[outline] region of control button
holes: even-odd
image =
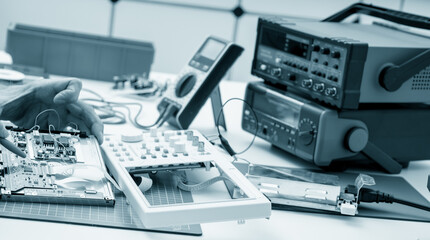
[[[260,64],[260,70],[265,71],[267,70],[267,65],[265,64]]]
[[[155,151],[160,151],[160,146],[155,146]]]
[[[155,159],[157,156],[155,155],[151,155],[151,157]]]
[[[278,57],[276,59],[275,57],[275,62],[279,64],[280,62],[281,64],[282,59]]]
[[[338,82],[338,78],[337,77],[333,77],[333,81]]]
[[[198,147],[198,152],[204,152],[205,151],[204,142],[199,142]]]
[[[288,74],[287,76],[288,80],[293,81],[297,80],[296,79],[296,76],[293,74]]]
[[[142,149],[144,149],[148,146],[147,145],[146,143],[142,143],[141,146]]]
[[[145,155],[141,155],[141,157],[140,158],[144,160],[145,158],[146,160],[146,156]]]
[[[178,142],[174,144],[174,152],[176,153],[180,153],[185,152],[185,145],[186,147],[185,143],[181,142]]]
[[[123,147],[122,150],[123,151],[127,151],[127,148]]]
[[[117,148],[113,148],[113,152],[118,152],[118,149]]]
[[[328,62],[326,60],[325,62],[324,60],[323,65],[328,66]]]
[[[316,83],[315,85],[314,83],[313,90],[315,91],[322,92],[324,89],[324,84],[322,83]]]
[[[297,66],[295,63],[291,66],[294,68],[298,67]]]
[[[340,67],[338,66],[340,65],[337,64],[333,65],[334,70],[335,69],[338,69]]]
[[[330,54],[330,49],[328,48],[323,48],[319,51],[323,54],[326,55]]]
[[[125,153],[126,156],[130,156],[130,153],[128,152]]]
[[[126,160],[123,158],[119,158],[119,161],[124,162]]]
[[[325,90],[325,95],[334,97],[335,95],[336,97],[337,92],[336,88],[332,87],[328,88]]]
[[[332,80],[333,78],[333,76],[328,76],[327,78],[328,80]]]
[[[280,77],[282,72],[283,71],[279,68],[272,68],[271,71],[271,75],[276,77]]]
[[[320,50],[320,46],[318,45],[313,45],[312,47],[312,51],[319,52]]]
[[[339,51],[332,51],[331,56],[331,57],[336,58],[340,58],[341,55]]]
[[[163,159],[164,158],[167,158],[167,155],[166,154],[162,154]]]
[[[321,72],[317,72],[316,75],[321,76],[322,76],[322,73]]]
[[[169,141],[171,136],[174,136],[175,132],[174,134],[174,131],[165,131],[164,134],[165,141]]]
[[[189,141],[193,139],[193,132],[191,131],[187,131],[186,134],[188,142]]]
[[[150,131],[150,136],[153,137],[157,137],[158,131],[156,128],[151,128]]]
[[[210,68],[209,67],[208,65],[204,65],[203,68],[204,71],[206,71]]]
[[[192,146],[197,146],[199,141],[199,137],[197,136],[195,136],[193,137]]]
[[[307,72],[309,70],[307,69],[309,68],[305,67],[304,66],[303,71]]]
[[[179,141],[181,139],[177,136],[173,136],[175,137],[171,137],[170,140],[170,147],[174,147],[175,143]]]
[[[169,153],[169,150],[168,149],[163,149],[163,153],[167,153],[165,154]]]
[[[302,82],[302,86],[305,87],[309,88],[312,87],[313,82],[312,79],[304,79]]]
[[[318,63],[319,60],[316,58],[312,60],[314,61],[312,62]]]
[[[122,155],[120,153],[116,153],[115,155],[116,157],[120,157]]]
[[[114,147],[114,144],[113,143],[109,143],[110,148],[111,147]]]

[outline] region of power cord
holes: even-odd
[[[426,211],[430,211],[430,207],[404,200],[395,198],[394,196],[386,193],[371,189],[367,188],[361,188],[360,191],[358,199],[358,203],[362,202],[373,203],[396,203],[420,209]]]
[[[254,142],[258,133],[258,119],[256,114],[254,110],[250,104],[243,99],[239,98],[230,98],[222,105],[221,109],[218,114],[216,121],[216,126],[218,134],[221,144],[224,148],[230,155],[234,157],[237,155],[243,154],[244,153],[250,149]],[[220,118],[223,113],[223,110],[226,105],[227,104],[231,101],[235,101],[234,100],[243,102],[245,104],[249,107],[254,117],[256,122],[256,126],[255,131],[253,135],[253,137],[249,145],[243,150],[239,152],[235,152],[229,143],[227,139],[223,137],[220,130],[219,125]]]

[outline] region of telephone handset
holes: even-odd
[[[244,49],[240,46],[228,41],[210,35],[196,53],[178,75],[177,81],[174,82],[174,86],[167,89],[164,96],[156,108],[163,114],[169,106],[173,106],[175,110],[167,121],[171,124],[181,129],[187,129],[207,99],[212,95],[212,100],[217,97],[217,103],[212,102],[219,107],[220,99],[218,85],[222,78],[231,66],[241,54]],[[214,116],[217,114],[214,109]]]

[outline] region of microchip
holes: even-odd
[[[49,135],[43,135],[42,138],[42,142],[45,144],[52,144],[54,143],[54,139]]]
[[[62,136],[59,138],[60,145],[64,145],[62,146],[67,147],[69,146],[69,138]]]

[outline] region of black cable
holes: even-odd
[[[398,203],[404,205],[405,205],[416,208],[426,211],[430,211],[430,207],[419,204],[412,202],[399,199],[395,198],[394,197],[393,202]]]
[[[94,108],[105,113],[105,115],[102,115],[101,118],[106,119],[115,117],[119,119],[119,121],[111,122],[105,120],[103,123],[108,124],[120,124],[125,123],[125,118],[123,113],[112,108],[116,107],[125,108],[128,114],[128,118],[133,125],[137,128],[146,130],[155,127],[159,127],[163,124],[172,116],[178,111],[177,107],[173,105],[169,105],[161,112],[159,116],[153,124],[148,125],[144,125],[138,122],[138,119],[143,110],[143,106],[139,103],[129,102],[120,102],[106,101],[102,96],[95,92],[91,90],[87,89],[83,89],[83,90],[93,94],[100,99],[90,99],[92,98],[83,99],[81,100],[88,102],[99,102],[105,104],[105,106],[99,106],[92,104],[90,105]],[[126,105],[133,105],[138,106],[139,109],[136,115],[132,117],[131,109]]]
[[[220,140],[222,145],[228,153],[232,156],[239,155],[244,153],[248,150],[250,149],[254,142],[258,133],[258,119],[256,114],[254,110],[250,104],[243,99],[239,98],[229,98],[221,107],[221,109],[218,114],[216,121],[216,126],[218,134],[218,136]],[[219,121],[224,108],[226,104],[234,100],[241,101],[249,107],[256,121],[256,129],[253,135],[253,137],[249,145],[243,150],[239,152],[235,152],[232,148],[227,140],[222,135],[219,128]]]
[[[430,211],[430,207],[428,206],[423,205],[404,200],[395,198],[394,196],[386,193],[371,189],[367,188],[361,188],[359,193],[358,202],[379,203],[396,203],[416,208],[426,211]]]

